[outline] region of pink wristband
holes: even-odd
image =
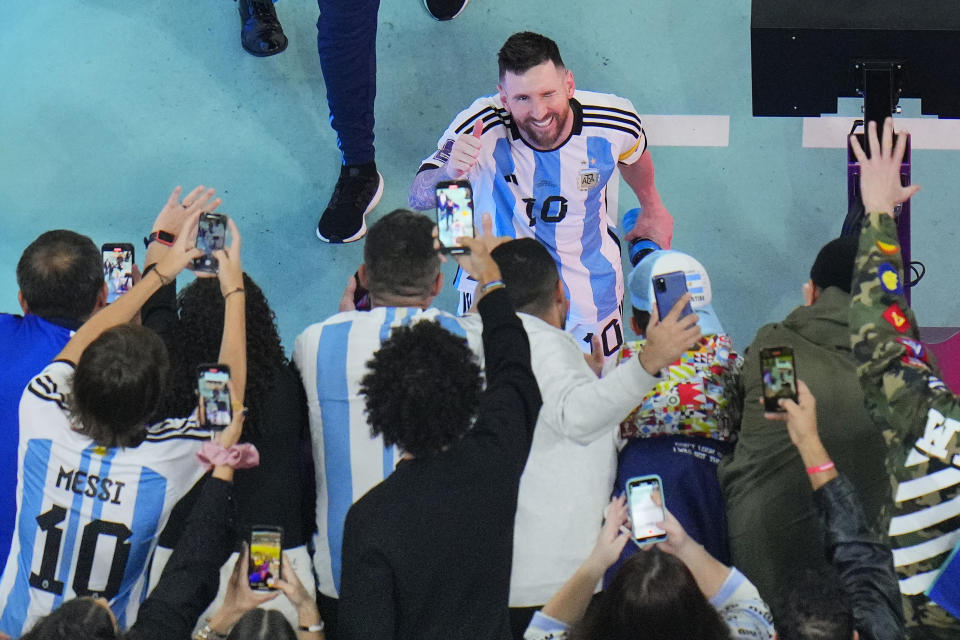
[[[825,463],[818,466],[810,467],[806,467],[806,473],[810,475],[827,471],[834,469],[835,465],[833,461],[830,461]]]
[[[208,441],[203,444],[201,451],[196,454],[199,460],[209,467],[220,465],[225,465],[235,469],[245,469],[259,466],[259,452],[253,444],[246,443],[234,444],[229,448],[225,448],[217,442]]]

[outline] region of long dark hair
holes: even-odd
[[[223,328],[224,303],[218,280],[214,278],[198,278],[178,294],[179,325],[170,347],[173,363],[170,388],[164,409],[166,416],[188,416],[196,407],[196,367],[201,363],[217,362]],[[243,429],[246,437],[260,433],[264,423],[263,405],[274,383],[277,372],[287,361],[276,326],[275,315],[258,285],[244,272],[243,277],[245,296],[247,361],[248,372],[245,399],[248,412]]]
[[[648,551],[636,553],[623,564],[610,585],[601,595],[597,606],[588,611],[582,622],[571,631],[570,640],[674,640],[678,638],[695,638],[699,640],[730,640],[730,630],[701,592],[688,568],[677,558],[658,549]]]
[[[70,599],[49,614],[37,622],[31,630],[21,636],[21,640],[115,640],[119,637],[113,619],[108,611],[90,597]]]
[[[255,608],[247,612],[234,626],[227,637],[227,640],[297,640],[297,634],[285,617],[279,611],[266,609]]]

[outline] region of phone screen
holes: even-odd
[[[658,541],[666,539],[666,532],[655,524],[664,521],[663,498],[661,479],[657,476],[645,476],[629,480],[627,484],[627,497],[634,538],[641,543]]]
[[[224,365],[204,365],[199,368],[198,375],[198,389],[199,401],[203,409],[203,425],[211,428],[222,429],[230,425],[232,420],[231,399],[227,383],[230,378],[229,369]]]
[[[132,244],[115,244],[113,245],[103,245],[102,250],[104,277],[108,290],[107,302],[112,303],[122,295],[131,289],[133,285],[133,276],[134,254]]]
[[[205,213],[200,216],[195,246],[203,251],[204,255],[194,260],[193,265],[194,270],[216,273],[218,267],[218,260],[211,254],[215,251],[225,248],[226,240],[226,224],[227,218],[226,214]]]
[[[250,588],[256,590],[266,590],[275,589],[275,581],[280,577],[282,550],[282,529],[278,527],[254,527],[251,533],[250,548],[250,556],[248,566]]]
[[[437,217],[438,237],[444,251],[451,253],[463,252],[466,250],[456,243],[456,238],[464,236],[474,237],[474,217],[472,197],[472,189],[469,182],[464,181],[438,183],[436,192],[437,200],[436,213]]]
[[[660,320],[667,316],[679,300],[687,291],[686,276],[683,270],[655,275],[652,279],[654,292]],[[688,302],[680,316],[682,317],[694,312]]]
[[[778,402],[780,398],[787,398],[797,401],[797,390],[793,350],[787,347],[763,349],[760,354],[765,411],[783,411]]]

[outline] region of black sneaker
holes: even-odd
[[[238,8],[242,22],[241,37],[241,42],[244,49],[254,56],[263,57],[274,55],[283,51],[287,48],[288,42],[277,16],[272,0],[238,0]]]
[[[317,228],[317,235],[320,240],[331,243],[346,243],[355,241],[363,237],[367,231],[365,217],[378,203],[383,193],[384,183],[382,176],[376,169],[374,164],[360,166],[343,166],[331,199],[323,213]]]
[[[426,9],[435,20],[442,21],[449,21],[459,16],[470,0],[423,0]]]

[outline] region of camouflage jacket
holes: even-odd
[[[941,382],[939,370],[919,340],[915,317],[904,296],[903,269],[893,218],[872,212],[864,221],[854,275],[850,319],[853,351],[868,410],[876,420],[886,423],[887,461],[895,498],[884,514],[890,517],[889,535],[908,627],[921,625],[944,632],[942,637],[960,638],[960,622],[924,596],[937,577],[939,570],[960,539],[960,444],[956,435],[960,429],[960,400]]]

